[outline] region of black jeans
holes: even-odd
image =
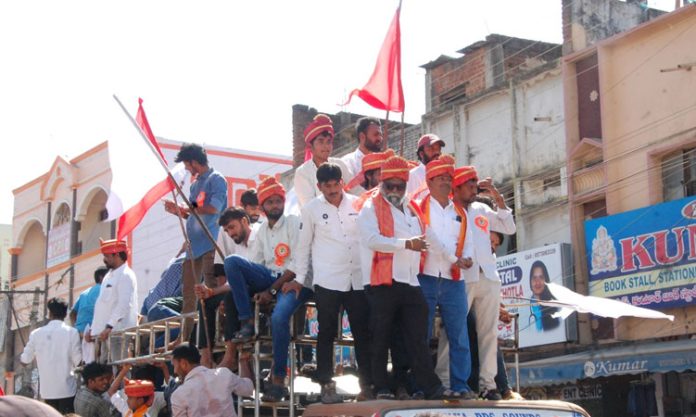
[[[315,286],[315,298],[317,310],[317,318],[319,326],[317,341],[317,383],[324,384],[331,382],[333,375],[334,343],[337,333],[340,319],[339,315],[341,306],[347,311],[351,332],[353,336],[356,359],[358,364],[358,372],[361,388],[370,388],[371,382],[370,341],[369,322],[369,307],[367,297],[364,290],[337,291]]]
[[[56,399],[44,399],[45,402],[52,407],[62,414],[74,413],[74,402],[75,396],[71,397]]]
[[[236,332],[240,330],[240,325],[232,293],[228,291],[222,294],[216,295],[205,300],[205,313],[207,322],[208,334],[215,340],[217,310],[221,302],[224,302],[225,317],[224,334],[224,340],[227,341],[231,340]],[[208,348],[208,343],[201,318],[198,328],[200,329],[199,334],[199,348]],[[198,303],[198,313],[202,317],[202,311],[201,303]]]
[[[435,373],[427,342],[428,319],[428,307],[422,292],[420,288],[395,281],[391,286],[374,286],[370,288],[368,295],[371,313],[372,353],[372,366],[373,380],[376,392],[389,389],[389,383],[387,370],[388,350],[391,344],[395,322],[400,325],[412,372],[415,378],[416,385],[424,391],[426,396],[430,396],[442,386],[441,382]]]

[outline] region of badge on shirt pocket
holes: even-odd
[[[200,191],[196,199],[196,203],[198,207],[201,207],[205,205],[205,201],[206,195],[205,191]]]

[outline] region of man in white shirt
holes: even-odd
[[[224,257],[216,252],[214,264],[215,275],[220,281],[217,287],[210,288],[203,284],[197,284],[195,290],[198,297],[205,300],[205,305],[208,327],[208,332],[213,338],[216,330],[216,315],[221,301],[224,305],[225,313],[224,338],[226,347],[225,354],[219,366],[225,366],[234,371],[237,367],[236,345],[233,341],[234,335],[239,329],[239,320],[237,316],[237,311],[231,291],[226,279],[224,269],[224,258],[234,255],[250,259],[250,245],[253,241],[254,228],[251,227],[249,217],[245,210],[238,207],[229,207],[221,215],[219,221],[222,231],[218,237],[217,244],[222,250]],[[212,367],[212,352],[208,345],[205,333],[201,327],[199,331],[199,347],[202,358],[201,362],[203,366]]]
[[[456,168],[453,183],[453,195],[455,203],[466,209],[469,223],[468,227],[472,235],[474,250],[473,266],[462,272],[466,282],[468,307],[476,316],[476,329],[478,336],[479,362],[480,366],[479,383],[480,397],[491,400],[498,400],[502,397],[497,391],[494,379],[497,372],[496,354],[497,350],[497,327],[499,312],[501,283],[496,267],[496,258],[490,247],[490,232],[495,231],[505,234],[515,234],[516,228],[511,209],[507,207],[504,199],[494,185],[490,177],[479,182],[475,168],[471,166]],[[483,203],[474,201],[479,188],[495,200],[499,208],[495,211]]]
[[[272,382],[264,394],[263,400],[270,402],[280,401],[289,395],[285,383],[290,337],[290,322],[295,311],[311,297],[311,282],[306,282],[299,295],[285,294],[280,291],[283,285],[295,277],[293,269],[300,229],[300,220],[298,216],[284,214],[285,188],[273,177],[268,177],[260,183],[258,190],[259,201],[267,219],[259,228],[255,237],[249,259],[236,255],[228,256],[224,262],[225,273],[235,301],[241,325],[241,329],[234,338],[245,342],[254,336],[253,314],[249,294],[253,294],[257,303],[266,304],[276,297],[276,303],[271,318],[271,328],[273,356]]]
[[[363,278],[365,283],[369,285],[368,298],[370,302],[372,339],[372,365],[373,381],[378,400],[394,398],[389,388],[387,369],[388,350],[392,336],[393,322],[401,322],[405,345],[409,353],[410,366],[418,386],[430,400],[449,397],[453,394],[445,389],[434,372],[427,341],[428,318],[428,308],[417,279],[421,253],[429,249],[425,236],[425,227],[419,217],[420,211],[413,202],[405,203],[405,193],[409,169],[408,160],[395,156],[386,160],[382,166],[380,190],[362,208],[358,221],[361,237],[361,260],[364,271],[369,271],[367,278]]]
[[[112,330],[121,330],[135,326],[137,322],[137,282],[135,274],[127,265],[128,253],[126,241],[114,240],[100,241],[101,251],[103,255],[103,262],[110,270],[103,280],[99,296],[96,301],[93,321],[90,330],[85,333],[85,338],[89,343],[96,339],[102,344],[99,360],[103,363],[108,359],[107,355],[106,342]],[[110,347],[113,361],[120,359],[121,352],[120,345],[117,340],[112,340]]]
[[[354,178],[361,170],[363,157],[368,154],[382,151],[383,147],[384,138],[380,121],[376,118],[372,117],[363,117],[356,122],[356,135],[359,142],[358,148],[354,152],[344,155],[341,159],[347,167],[348,171],[346,178]],[[352,189],[350,193],[355,193]]]
[[[21,363],[28,365],[36,358],[39,373],[40,395],[51,406],[63,414],[74,412],[74,400],[77,388],[77,383],[73,370],[82,360],[80,345],[80,337],[78,331],[63,322],[67,314],[68,306],[64,299],[52,298],[47,303],[47,308],[49,312],[49,323],[42,327],[31,332],[29,339],[20,357]]]
[[[317,186],[316,179],[316,174],[317,170],[323,163],[330,162],[339,165],[343,175],[348,175],[348,170],[343,161],[338,158],[330,157],[333,150],[334,131],[331,119],[327,115],[321,114],[317,114],[309,125],[304,129],[304,138],[306,145],[305,162],[296,169],[294,177],[294,188],[300,208],[307,204],[310,200],[321,194]]]
[[[417,146],[417,155],[419,163],[416,167],[412,168],[409,174],[409,180],[407,188],[407,195],[412,199],[421,200],[428,191],[426,180],[426,165],[431,161],[438,158],[441,154],[441,149],[445,146],[445,142],[435,134],[430,133],[422,136],[419,140]]]
[[[468,269],[472,264],[473,251],[471,234],[467,227],[467,216],[463,208],[455,206],[449,197],[452,187],[452,179],[454,172],[454,159],[448,155],[430,161],[426,166],[426,180],[428,191],[420,205],[421,210],[428,226],[426,235],[431,247],[427,254],[419,279],[420,285],[428,305],[428,341],[432,336],[432,329],[435,313],[438,306],[450,341],[450,370],[450,388],[464,399],[472,399],[476,398],[467,383],[471,370],[471,359],[466,321],[467,313],[466,287],[461,275],[461,268]]]
[[[347,311],[351,330],[355,343],[355,349],[362,396],[368,398],[371,387],[369,319],[368,301],[364,292],[360,261],[359,236],[357,221],[358,213],[353,204],[358,198],[343,192],[342,172],[339,165],[327,163],[319,167],[316,174],[317,185],[322,194],[309,202],[302,210],[302,222],[295,264],[296,279],[284,285],[283,292],[300,292],[306,280],[311,258],[319,330],[317,340],[317,369],[316,380],[321,386],[321,403],[338,403],[343,401],[333,382],[334,340],[337,335],[337,328],[341,306]]]
[[[254,388],[252,381],[248,378],[238,376],[226,368],[210,369],[200,365],[200,355],[195,346],[184,344],[174,349],[172,353],[172,363],[174,367],[174,371],[183,381],[173,393],[171,399],[171,416],[176,417],[236,417],[232,394],[240,396],[252,396]]]

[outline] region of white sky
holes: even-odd
[[[381,0],[206,1],[189,2],[165,0],[103,2],[97,1],[25,1],[0,2],[0,142],[3,146],[0,168],[0,223],[11,223],[13,207],[11,190],[46,172],[58,154],[70,158],[107,139],[113,123],[129,123],[111,97],[115,92],[134,115],[140,95],[155,134],[166,138],[290,155],[291,149],[291,105],[304,104],[335,114],[346,93],[365,84],[374,68],[376,56],[399,1]],[[500,0],[496,1],[404,0],[401,17],[402,43],[402,77],[405,94],[407,122],[418,123],[425,108],[424,70],[418,67],[442,54],[454,55],[456,51],[493,33],[551,42],[561,42],[561,0]],[[383,116],[357,99],[344,109],[351,112]]]

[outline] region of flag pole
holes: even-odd
[[[384,150],[389,147],[388,142],[389,122],[389,110],[387,110],[386,113],[385,123],[383,135],[384,137],[384,141],[385,145],[383,150]]]
[[[222,257],[224,257],[224,253],[218,245],[216,240],[198,213],[194,209],[194,208],[180,186],[171,173],[165,161],[160,156],[136,122],[115,94],[112,96],[136,129],[142,138],[148,145],[151,150],[154,154],[169,178],[173,183],[176,189],[183,201],[189,209],[190,214],[195,218],[203,230],[206,236],[212,243],[217,253]]]
[[[405,138],[404,118],[404,111],[402,111],[401,116],[401,135],[400,152],[400,156],[402,156],[402,158],[404,154]]]

